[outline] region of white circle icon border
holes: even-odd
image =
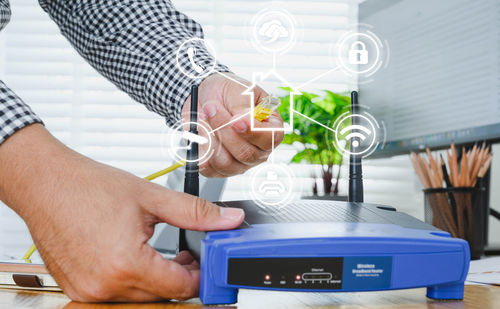
[[[296,38],[296,30],[295,28],[297,23],[291,13],[283,9],[281,10],[270,10],[264,9],[256,14],[252,23],[253,25],[253,37],[254,43],[256,48],[264,52],[273,53],[283,53],[291,48],[295,42]],[[292,29],[288,29],[290,34],[289,36],[290,38],[286,44],[285,43],[283,47],[275,49],[267,47],[263,44],[261,39],[258,33],[259,32],[258,27],[261,21],[269,15],[279,15],[285,19],[290,25]]]
[[[192,160],[187,160],[187,158],[182,157],[176,152],[179,148],[176,143],[176,139],[170,137],[170,145],[169,149],[172,155],[176,160],[188,162],[192,163],[197,162],[200,164],[205,162],[209,160],[211,156],[214,152],[212,148],[213,146],[212,134],[208,127],[203,124],[199,122],[194,122],[188,121],[190,122],[182,122],[177,125],[173,127],[172,132],[185,132],[184,127],[193,124],[197,124],[198,128],[206,132],[206,134],[208,141],[208,146],[207,151],[203,155],[198,157],[198,159]]]
[[[213,73],[217,64],[215,48],[207,41],[203,39],[199,38],[192,38],[187,40],[181,44],[177,50],[176,55],[176,64],[179,70],[185,75],[193,79],[201,79],[206,77]],[[197,41],[202,42],[204,46],[205,46],[212,57],[213,61],[209,69],[204,70],[205,73],[197,75],[192,74],[186,71],[180,63],[180,59],[182,58],[180,54],[185,46],[188,44]]]
[[[285,194],[282,198],[275,200],[268,200],[264,199],[264,198],[254,190],[259,187],[258,180],[259,182],[259,177],[258,177],[261,173],[271,169],[277,170],[281,170],[282,174],[288,179],[291,186],[292,186],[296,177],[290,168],[283,164],[265,163],[255,168],[251,175],[250,194],[253,201],[262,209],[267,211],[272,210],[282,210],[289,202],[293,200],[295,194],[300,194],[300,192],[294,191],[290,188],[283,194]]]

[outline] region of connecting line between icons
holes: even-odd
[[[301,116],[321,126],[335,133],[336,133],[336,130],[333,129],[313,119],[299,112],[294,109],[293,112],[296,113]]]
[[[237,80],[224,73],[216,71],[216,73],[236,83],[246,88],[247,88],[251,85],[246,85],[240,81]]]
[[[275,133],[274,135],[275,131],[273,130],[271,131],[272,137],[272,150],[270,155],[271,157],[271,161],[273,165],[274,163],[274,154],[275,146],[274,148],[275,142],[274,144],[275,137]]]
[[[251,113],[250,111],[248,112],[243,114],[234,119],[229,122],[218,127],[210,131],[209,134],[213,133],[235,122],[245,117],[246,116],[247,116]]]
[[[339,67],[337,66],[333,68],[332,69],[317,76],[308,81],[297,87],[297,89],[300,89],[321,78],[339,69]]]

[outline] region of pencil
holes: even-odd
[[[465,151],[465,148],[461,148],[463,149],[462,154],[463,168],[464,169],[460,172],[463,173],[463,181],[462,185],[466,187],[470,186],[470,181],[469,170],[468,165],[469,167],[468,161],[468,157]]]
[[[416,155],[417,161],[425,177],[428,181],[429,187],[434,188],[436,188],[435,180],[432,176],[429,167],[423,158],[418,154]]]
[[[456,187],[460,186],[459,183],[458,170],[458,166],[456,149],[454,144],[452,144],[451,147],[451,155],[450,170],[452,174],[454,182],[453,185]]]
[[[434,158],[429,148],[425,148],[427,153],[430,166],[433,175],[431,176],[434,178],[434,182],[437,188],[438,187],[442,187],[442,182],[441,173],[440,173],[438,168],[437,163]]]
[[[429,182],[428,181],[424,174],[416,157],[417,157],[416,153],[412,152],[410,156],[410,160],[414,169],[424,188],[430,188]]]
[[[479,172],[478,177],[479,177],[483,178],[487,172],[491,164],[493,158],[492,155],[489,155],[489,156],[483,165]]]

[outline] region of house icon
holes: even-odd
[[[291,89],[289,93],[289,102],[281,102],[281,104],[289,104],[290,118],[289,123],[283,127],[277,128],[259,128],[254,125],[257,120],[253,117],[251,117],[251,131],[266,131],[270,132],[275,131],[282,131],[288,133],[293,131],[293,115],[294,111],[293,106],[294,99],[293,99],[295,95],[301,95],[301,92],[294,87],[274,70],[271,70],[265,73],[261,72],[256,72],[253,74],[252,85],[247,88],[242,94],[249,96],[250,103],[251,109],[251,115],[255,114],[254,113],[255,103],[255,98],[254,89],[257,85],[257,84],[261,85],[265,84],[269,86],[268,89],[276,89],[281,86],[282,87],[287,87]]]

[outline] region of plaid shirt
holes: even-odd
[[[135,100],[145,105],[148,109],[165,117],[170,126],[180,119],[183,104],[189,95],[191,85],[200,83],[201,79],[192,79],[181,72],[176,65],[176,52],[180,45],[187,40],[194,37],[203,38],[203,30],[199,24],[174,8],[173,4],[167,0],[159,0],[155,1],[139,0],[120,1],[116,0],[39,0],[40,5],[58,25],[62,33],[79,53],[84,58],[99,72]],[[0,143],[18,130],[29,124],[41,121],[22,100],[13,93],[5,84],[0,81]],[[202,43],[196,49],[196,63],[209,67],[213,59]],[[10,12],[8,0],[0,0],[0,31],[9,20]],[[217,64],[214,71],[228,71],[227,67]],[[193,68],[191,74],[196,75]],[[190,61],[187,57],[183,61]],[[192,66],[183,65],[184,68]]]

